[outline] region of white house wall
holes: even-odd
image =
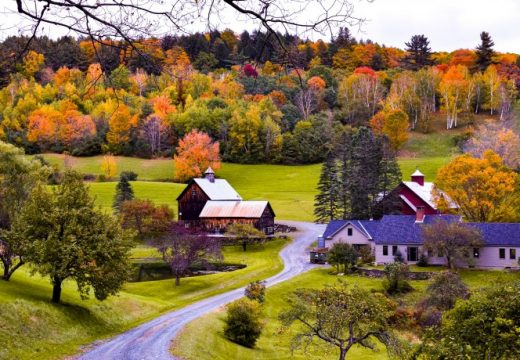
[[[374,244],[373,240],[369,240],[367,236],[362,232],[358,230],[355,226],[349,224],[342,229],[333,236],[331,240],[326,240],[326,247],[331,248],[334,244],[339,242],[346,243],[353,245],[367,245],[373,248]],[[348,230],[350,227],[352,230],[352,234],[350,237],[348,234]]]

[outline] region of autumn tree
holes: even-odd
[[[192,178],[201,176],[204,171],[209,167],[217,171],[220,167],[219,143],[214,141],[206,134],[197,130],[193,130],[180,140],[174,157],[175,179],[178,181],[184,182]]]
[[[488,121],[482,125],[478,126],[477,130],[464,146],[464,150],[475,157],[482,157],[486,150],[491,150],[501,157],[505,165],[512,169],[520,169],[520,136],[511,129],[504,127],[499,123],[492,121]]]
[[[109,180],[113,178],[116,174],[117,170],[117,166],[116,161],[114,156],[110,154],[103,156],[102,164],[101,165],[101,169],[106,179]]]
[[[428,306],[432,306],[443,311],[449,310],[453,308],[457,300],[462,299],[467,299],[470,295],[468,288],[457,272],[451,271],[443,271],[436,274],[432,279],[430,284],[428,285],[426,303]]]
[[[129,267],[129,251],[132,246],[127,233],[123,232],[117,221],[97,207],[89,194],[88,188],[83,182],[81,175],[72,171],[67,171],[61,184],[52,192],[43,186],[36,187],[13,225],[12,233],[15,238],[28,242],[27,260],[31,262],[37,272],[44,276],[49,276],[53,285],[52,302],[60,303],[63,282],[67,280],[75,281],[82,299],[87,296],[92,288],[96,298],[101,301],[118,292],[127,278]]]
[[[425,225],[422,229],[422,236],[425,248],[433,252],[443,256],[446,260],[449,269],[455,269],[458,265],[458,263],[463,262],[471,264],[473,251],[474,248],[480,248],[483,244],[482,237],[478,230],[472,227],[466,225],[458,221],[449,221],[440,219],[431,224]]]
[[[408,132],[407,132],[409,123],[407,114],[399,109],[391,110],[387,112],[380,112],[373,117],[370,121],[370,124],[375,133],[379,135],[386,136],[392,149],[396,152],[408,139]]]
[[[226,234],[235,239],[242,244],[243,251],[247,251],[247,244],[260,243],[265,241],[266,237],[264,233],[260,230],[256,229],[253,225],[244,223],[238,222],[231,224],[226,227]]]
[[[156,205],[150,200],[132,199],[126,201],[121,204],[121,208],[119,214],[123,228],[132,230],[136,232],[139,239],[144,240],[154,239],[170,230],[171,224],[174,218],[173,210],[166,205]]]
[[[357,287],[348,287],[343,284],[319,289],[299,289],[293,293],[290,307],[278,315],[284,327],[290,327],[298,324],[295,337],[293,338],[292,347],[297,348],[312,345],[313,341],[317,338],[338,349],[340,360],[344,360],[354,345],[358,345],[375,351],[377,345],[381,344],[391,350],[395,343],[388,320],[392,312],[392,308],[388,301],[380,294],[374,294]]]
[[[443,75],[442,79],[439,85],[439,90],[441,97],[442,108],[446,114],[446,128],[451,129],[458,126],[458,114],[465,110],[469,110],[474,90],[468,69],[461,65],[450,67],[447,72]]]
[[[438,171],[435,186],[443,191],[458,207],[461,213],[467,221],[480,222],[494,221],[495,213],[514,193],[517,176],[513,171],[504,166],[503,161],[499,155],[490,150],[486,150],[480,159],[467,154],[459,156]],[[447,200],[437,195],[437,201],[442,210],[447,212]]]
[[[125,146],[130,141],[131,131],[138,125],[138,115],[132,115],[128,106],[124,104],[118,104],[115,109],[110,115],[108,119],[108,131],[106,135],[107,142],[110,148],[116,153],[120,153]]]
[[[171,227],[167,233],[155,241],[155,246],[162,255],[164,260],[170,267],[175,277],[175,286],[180,286],[180,279],[193,264],[207,264],[212,261],[217,261],[222,259],[221,248],[218,239],[210,237],[202,236],[188,232],[184,227],[176,225]]]

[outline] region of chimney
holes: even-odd
[[[211,167],[208,167],[204,174],[206,179],[210,182],[213,183],[215,182],[215,174]]]
[[[422,223],[424,220],[425,215],[425,211],[424,207],[420,206],[418,206],[416,212],[416,223]]]
[[[318,237],[318,248],[325,248],[325,240],[323,236],[323,235]]]
[[[415,172],[411,175],[411,181],[416,183],[420,185],[420,186],[424,186],[424,174],[421,173],[418,168],[417,168]]]

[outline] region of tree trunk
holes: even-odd
[[[244,240],[242,243],[243,251],[245,252],[247,249],[247,241]]]
[[[53,287],[52,302],[55,303],[60,303],[61,295],[61,287],[62,281],[58,276],[54,276],[53,281]]]
[[[179,286],[180,284],[180,274],[177,270],[175,276],[175,286]]]
[[[344,360],[346,359],[347,349],[348,348],[341,348],[340,351],[340,355],[339,360]]]

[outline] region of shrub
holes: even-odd
[[[124,171],[120,173],[120,179],[125,178],[126,178],[127,181],[136,181],[138,177],[138,174],[132,171]]]
[[[458,299],[467,299],[469,296],[469,290],[458,274],[451,271],[443,271],[434,276],[430,285],[428,286],[427,291],[428,296],[426,300],[426,304],[437,308],[441,310],[448,310],[454,307],[455,304]]]
[[[358,252],[360,259],[361,264],[365,264],[372,263],[375,261],[375,257],[370,246],[361,246]]]
[[[106,175],[102,174],[99,174],[97,177],[97,182],[106,182],[107,180],[107,179]]]
[[[256,281],[252,282],[246,287],[245,292],[245,296],[250,299],[253,300],[260,302],[258,303],[263,303],[265,299],[265,292],[266,288],[265,281]]]
[[[263,326],[260,319],[261,317],[261,305],[256,301],[244,298],[227,305],[227,316],[225,320],[225,324],[224,335],[230,340],[241,345],[251,348],[253,348],[261,334]]]
[[[336,267],[338,272],[349,272],[356,264],[358,256],[357,251],[349,244],[340,242],[334,244],[328,253],[328,263]]]
[[[396,263],[387,264],[384,269],[385,274],[385,278],[383,281],[383,289],[389,294],[405,293],[411,291],[413,289],[406,279],[406,274],[409,272],[408,265],[398,262],[394,262]]]
[[[426,256],[427,255],[421,254],[418,261],[416,263],[417,266],[420,267],[424,267],[428,266],[428,260]]]
[[[394,262],[400,263],[404,263],[404,259],[402,254],[399,249],[398,249],[394,257]]]

